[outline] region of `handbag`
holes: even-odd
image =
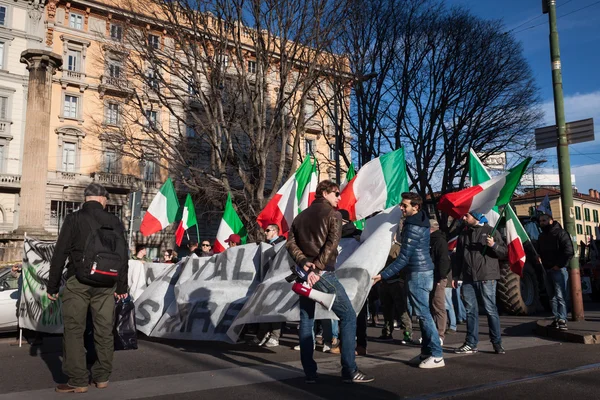
[[[115,304],[115,319],[113,331],[114,337],[114,350],[134,350],[138,348],[135,314],[135,307],[134,303],[131,299],[131,296],[127,296],[124,300],[118,300]]]

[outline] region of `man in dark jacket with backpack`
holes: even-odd
[[[48,300],[55,301],[59,299],[59,290],[64,266],[67,259],[67,281],[61,297],[64,324],[63,347],[63,371],[69,378],[68,384],[59,384],[56,388],[56,392],[87,392],[89,382],[83,338],[86,325],[86,318],[89,307],[93,321],[97,359],[91,370],[93,383],[99,388],[106,388],[111,373],[114,348],[113,332],[115,299],[123,299],[127,297],[128,285],[128,264],[127,247],[121,222],[116,216],[104,211],[109,194],[103,186],[93,183],[84,190],[85,202],[80,210],[67,216],[60,232],[51,263],[47,291]]]
[[[419,320],[422,334],[422,343],[421,354],[412,361],[419,362],[419,367],[428,369],[444,367],[443,352],[435,324],[430,311],[430,295],[434,285],[434,266],[430,254],[430,226],[429,219],[422,209],[423,200],[415,193],[406,192],[402,195],[401,208],[405,218],[401,232],[400,245],[400,253],[394,262],[384,269],[380,274],[373,277],[374,283],[396,277],[399,272],[406,267],[406,282],[409,301]]]
[[[497,230],[492,235],[493,229],[482,214],[477,212],[470,212],[462,218],[469,227],[460,234],[457,245],[455,263],[453,270],[453,287],[456,288],[461,277],[463,282],[462,289],[467,315],[467,332],[465,343],[454,351],[459,354],[468,354],[477,353],[479,322],[478,296],[482,299],[484,308],[488,321],[490,339],[496,354],[505,354],[501,341],[500,322],[496,302],[496,285],[501,276],[498,261],[507,258],[508,250]]]

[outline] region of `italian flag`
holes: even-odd
[[[469,212],[487,213],[495,206],[499,206],[508,204],[512,197],[513,193],[528,165],[531,159],[528,158],[507,172],[481,183],[454,193],[449,193],[442,196],[439,201],[438,205],[438,209],[448,214],[457,219],[461,218]]]
[[[241,243],[245,244],[247,240],[247,231],[233,206],[230,193],[228,193],[223,216],[217,232],[216,240],[213,249],[214,253],[219,253],[224,251],[229,247],[225,242],[231,234],[238,234],[241,238]]]
[[[338,208],[348,210],[353,221],[360,220],[374,213],[399,204],[401,200],[401,193],[409,191],[409,187],[404,152],[402,148],[372,160],[363,166],[358,173],[348,183],[342,192]]]
[[[510,205],[506,205],[505,213],[506,223],[506,233],[508,245],[508,251],[509,263],[513,272],[522,276],[524,266],[526,258],[524,247],[525,243],[530,240],[523,226]],[[483,164],[472,148],[470,152],[469,168],[469,172],[472,184],[475,185],[490,180],[491,177]],[[498,208],[495,207],[486,214],[486,216],[491,226],[496,224],[499,218]]]
[[[154,198],[145,214],[140,227],[140,232],[145,236],[149,236],[166,228],[169,224],[173,223],[176,219],[179,208],[179,203],[174,186],[170,178],[162,185],[160,190]]]
[[[257,222],[264,230],[270,224],[275,224],[279,226],[281,235],[287,234],[292,224],[293,219],[298,215],[299,206],[304,192],[312,178],[315,167],[310,158],[306,157],[304,161],[297,170],[279,190],[267,204],[257,217]]]
[[[312,169],[310,175],[308,183],[302,192],[299,201],[299,208],[301,212],[311,205],[315,198],[316,190],[319,181],[317,173],[317,166],[316,161],[312,165]],[[297,191],[297,194],[300,194],[300,191]]]
[[[352,161],[349,167],[348,168],[346,176],[343,180],[340,186],[340,190],[343,191],[343,190],[347,185],[356,175],[356,170],[354,165]],[[354,223],[357,229],[364,230],[365,221],[366,220],[363,219],[356,221]]]
[[[197,223],[196,215],[194,205],[191,197],[188,192],[186,199],[183,209],[182,214],[181,220],[179,224],[175,234],[176,240],[176,244],[180,247],[185,231],[192,226],[196,225]]]

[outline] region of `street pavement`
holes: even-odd
[[[298,352],[291,349],[298,342],[295,332],[284,333],[280,347],[269,349],[214,342],[157,341],[146,338],[139,340],[139,350],[116,352],[110,386],[103,391],[93,387],[83,396],[87,399],[247,399],[252,400],[278,398],[293,399],[435,399],[447,398],[468,399],[557,399],[561,398],[600,399],[600,385],[597,378],[600,367],[600,346],[566,343],[532,336],[537,318],[502,316],[503,342],[508,354],[500,355],[494,354],[487,335],[487,324],[483,315],[480,319],[480,353],[473,355],[455,355],[451,350],[463,343],[466,325],[459,325],[459,333],[446,336],[445,351],[446,368],[423,370],[408,365],[407,361],[420,353],[419,347],[369,341],[369,356],[356,358],[358,365],[365,372],[376,377],[375,383],[344,385],[340,378],[339,355],[323,354],[318,346],[315,356],[319,366],[320,381],[314,385],[305,385]],[[72,394],[58,394],[53,391],[54,382],[64,382],[66,378],[60,372],[61,354],[60,337],[45,337],[41,346],[15,346],[6,335],[0,341],[0,399],[55,399],[78,395]],[[587,308],[600,309],[596,304],[586,304],[586,319],[600,320],[600,311],[591,311]],[[369,339],[379,336],[381,328],[369,328]],[[400,331],[395,331],[395,337],[400,338]]]

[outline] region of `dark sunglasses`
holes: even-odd
[[[272,229],[267,229],[266,228],[265,233],[268,233],[274,230]]]
[[[340,197],[341,193],[338,191],[336,191],[335,194],[336,197]]]
[[[202,244],[202,247],[209,247],[212,245],[208,244]]]

